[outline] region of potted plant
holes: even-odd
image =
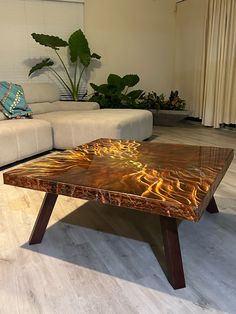
[[[89,99],[89,101],[93,101],[99,103],[101,108],[134,108],[138,105],[138,100],[143,96],[143,90],[135,90],[129,91],[130,88],[135,86],[140,80],[138,75],[134,74],[129,74],[122,77],[118,75],[114,74],[110,74],[107,79],[107,83],[99,85],[93,84],[95,83],[90,83],[90,84],[94,91],[93,95]]]
[[[56,77],[65,88],[71,96],[72,100],[78,101],[78,95],[82,77],[85,70],[90,64],[93,59],[100,59],[101,57],[95,53],[91,53],[87,40],[84,34],[81,29],[79,29],[70,35],[68,42],[56,36],[41,34],[32,33],[31,35],[35,41],[41,45],[48,47],[53,49],[59,60],[65,72],[66,79],[59,74],[52,66],[54,65],[54,61],[50,58],[46,58],[32,67],[29,73],[29,77],[35,72],[42,69],[42,68],[46,68],[54,73]],[[74,68],[73,74],[71,75],[69,70],[65,64],[59,53],[59,50],[64,47],[68,47],[69,49],[70,60],[71,64]],[[79,75],[77,74],[79,69]]]
[[[151,92],[146,93],[148,94],[143,93],[136,107],[137,108],[141,109],[145,109],[151,111],[153,115],[153,124],[156,125],[157,125],[158,113],[161,105],[164,100],[164,96],[163,94],[159,95],[157,95],[157,93],[153,91]]]
[[[175,91],[171,91],[170,95],[168,100],[165,100],[163,95],[162,101],[160,103],[160,109],[158,112],[158,116],[156,122],[159,125],[172,126],[179,122],[185,118],[190,115],[190,111],[186,110],[185,109],[186,104],[185,100],[181,99],[177,90]]]

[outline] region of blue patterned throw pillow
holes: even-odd
[[[32,112],[32,111],[28,106],[25,101],[24,92],[21,86],[16,84],[10,83],[3,81],[4,82],[0,82],[0,102],[2,106],[2,112],[9,118],[14,118],[31,116]]]

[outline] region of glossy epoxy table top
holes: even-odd
[[[202,215],[229,166],[233,158],[233,149],[224,148],[145,142],[140,142],[129,140],[101,139],[82,145],[73,150],[69,150],[53,154],[38,161],[28,163],[16,169],[4,173],[4,183],[17,186],[89,200],[95,200],[114,205],[132,208],[171,217],[194,221],[198,221]]]

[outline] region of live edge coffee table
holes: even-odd
[[[198,222],[205,210],[211,213],[217,213],[218,211],[213,195],[233,159],[233,150],[224,148],[168,144],[145,142],[139,142],[128,140],[99,139],[90,143],[80,146],[75,149],[57,153],[34,162],[29,163],[18,168],[4,173],[4,183],[11,185],[47,192],[46,194],[30,238],[29,243],[34,244],[41,242],[58,195],[62,195],[105,203],[143,211],[156,215],[160,215],[160,219],[167,270],[167,278],[174,289],[185,287],[185,282],[176,219],[187,220]]]

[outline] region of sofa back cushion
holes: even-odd
[[[55,103],[43,102],[41,103],[31,103],[30,106],[31,110],[32,108],[33,115],[34,115],[52,112],[57,110],[56,105]]]
[[[29,82],[31,83],[22,83],[21,85],[23,88],[26,101],[30,106],[31,108],[31,104],[36,103],[42,103],[58,101],[60,98],[60,94],[58,89],[56,85],[51,83],[35,83]]]
[[[80,101],[77,102],[73,101],[59,101],[55,102],[55,110],[58,111],[70,111],[87,110],[95,110],[100,109],[100,108],[98,104],[94,102]]]

